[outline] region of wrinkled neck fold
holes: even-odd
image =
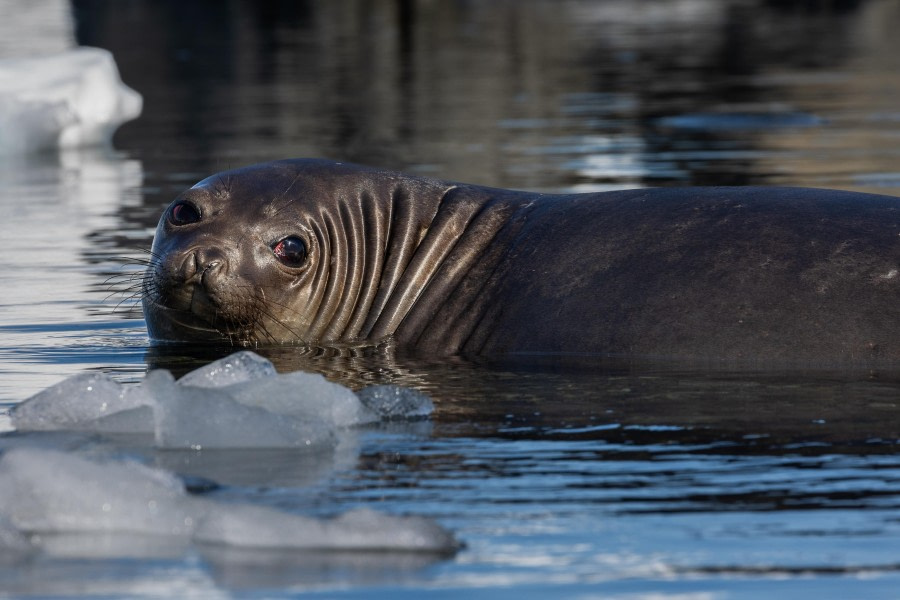
[[[323,213],[314,228],[322,251],[308,309],[313,316],[308,336],[311,341],[350,343],[378,343],[395,335],[406,319],[412,329],[419,328],[442,303],[505,223],[516,207],[495,198],[488,189],[469,187],[461,189],[453,185],[427,181],[393,180],[386,189],[356,188],[345,197],[336,199],[340,210]],[[413,310],[419,303],[424,310]]]

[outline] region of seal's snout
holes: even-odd
[[[224,252],[216,248],[206,247],[195,249],[187,254],[181,262],[180,270],[180,279],[186,283],[198,283],[206,285],[223,271],[227,262]]]
[[[207,285],[224,270],[226,263],[226,258],[224,252],[215,248],[203,248],[197,250],[194,254],[194,259],[196,271],[203,285]]]

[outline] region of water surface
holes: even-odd
[[[112,148],[0,162],[0,407],[8,407],[70,374],[99,369],[131,383],[156,365],[183,372],[233,349],[152,348],[129,287],[162,209],[182,189],[218,170],[273,158],[322,156],[488,185],[547,191],[597,190],[660,185],[803,185],[900,195],[899,2],[776,3],[748,1],[404,2],[111,3],[77,0],[46,13],[68,21],[41,34],[48,49],[77,43],[112,49],[126,83],[144,95],[144,116],[120,129]],[[3,436],[0,449],[19,444],[47,445],[88,453],[111,448],[186,476],[217,482],[210,497],[271,505],[302,514],[329,515],[362,505],[392,513],[426,515],[454,531],[468,546],[452,558],[244,553],[223,548],[170,547],[158,541],[68,538],[23,564],[0,565],[0,595],[292,597],[315,592],[330,596],[448,596],[518,597],[705,598],[897,598],[900,587],[900,369],[837,369],[827,366],[684,365],[608,358],[542,357],[505,361],[311,353],[284,348],[260,350],[282,370],[311,369],[354,387],[389,381],[424,389],[437,400],[431,423],[364,430],[349,457],[313,461],[290,452],[160,452],[138,442],[83,436]],[[31,29],[5,25],[3,49],[39,46]]]

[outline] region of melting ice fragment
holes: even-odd
[[[188,373],[178,380],[178,384],[199,387],[217,388],[268,377],[276,376],[277,372],[273,364],[267,359],[251,351],[240,351],[196,369]]]
[[[131,533],[180,538],[194,541],[252,548],[420,551],[440,553],[450,552],[460,547],[453,535],[427,518],[391,516],[365,509],[352,511],[330,520],[322,520],[290,514],[272,508],[220,502],[188,495],[179,479],[171,473],[129,461],[104,460],[98,461],[59,451],[18,447],[0,456],[0,538],[11,540],[9,544],[20,548],[26,533]]]
[[[58,147],[62,148],[106,144],[118,126],[137,117],[142,110],[142,97],[122,83],[114,59],[108,51],[96,48],[82,47],[51,56],[0,60],[0,154],[24,154]]]
[[[222,389],[243,405],[261,408],[274,413],[304,420],[313,419],[323,421],[331,427],[349,427],[378,421],[379,417],[361,403],[358,397],[348,388],[329,381],[319,374],[295,372],[234,385]]]
[[[102,374],[76,375],[33,396],[11,410],[12,424],[20,431],[68,430],[107,433],[145,433],[154,435],[156,445],[161,448],[295,448],[314,449],[334,446],[334,431],[380,421],[421,419],[433,411],[432,400],[418,391],[391,385],[373,386],[354,394],[350,389],[327,380],[321,375],[301,372],[278,374],[269,360],[244,350],[187,374],[176,383],[169,371],[157,370],[147,375],[141,384],[125,386]]]
[[[427,395],[414,389],[393,385],[374,385],[362,389],[357,392],[357,396],[363,404],[383,420],[410,420],[426,418],[433,412],[433,402]]]
[[[27,399],[12,409],[10,414],[13,425],[21,431],[79,430],[130,431],[136,428],[140,430],[146,429],[146,421],[150,411],[144,414],[144,423],[137,425],[131,423],[122,425],[126,429],[104,428],[96,422],[122,411],[128,411],[147,405],[151,400],[140,387],[125,387],[103,374],[84,373],[69,378]]]
[[[244,405],[233,399],[227,388],[214,389],[177,385],[169,371],[157,370],[148,374],[143,385],[155,400],[155,446],[162,448],[270,448],[299,447],[315,449],[333,447],[334,439],[329,425],[317,419],[301,420],[257,407]]]
[[[0,516],[6,517],[18,529],[25,532],[126,532],[171,535],[184,535],[193,529],[193,514],[181,482],[172,474],[129,461],[90,461],[74,455],[52,450],[18,448],[6,452],[0,460]]]

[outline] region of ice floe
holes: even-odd
[[[416,516],[393,516],[366,509],[356,509],[329,519],[306,517],[267,507],[218,501],[188,494],[182,482],[171,473],[146,466],[131,460],[92,459],[58,450],[15,448],[0,456],[0,542],[20,552],[29,549],[27,536],[39,534],[97,533],[167,536],[197,543],[253,548],[356,551],[363,550],[413,551],[441,553],[453,551],[459,546],[453,535],[432,520]]]
[[[358,394],[317,374],[299,372],[279,375],[269,361],[249,351],[242,351],[189,373],[176,382],[168,370],[150,372],[139,385],[123,385],[102,374],[84,374],[71,377],[25,400],[11,411],[11,422],[18,431],[88,431],[102,433],[152,433],[158,448],[307,448],[313,450],[333,445],[333,433],[339,430],[382,421],[426,418],[433,408],[430,398],[416,391],[395,386],[376,386],[364,389]]]
[[[16,407],[12,413],[12,420],[15,427],[21,430],[38,431],[102,429],[97,421],[115,414],[149,405],[151,400],[142,386],[125,387],[103,373],[83,373],[69,378],[38,393]],[[130,431],[141,426],[128,426],[124,431]]]
[[[163,369],[149,373],[142,385],[153,399],[154,431],[156,446],[162,448],[262,448],[299,447],[318,448],[334,445],[332,433],[336,425],[317,418],[299,419],[289,415],[242,403],[229,393],[230,387],[211,389],[177,385],[171,374]]]
[[[192,459],[235,461],[235,452],[258,458],[247,462],[265,471],[268,460],[287,461],[314,472],[355,459],[358,426],[399,419],[418,420],[431,414],[432,400],[417,391],[391,386],[370,387],[358,394],[313,373],[278,374],[268,360],[245,350],[191,372],[177,381],[168,370],[151,371],[140,384],[124,385],[103,374],[77,374],[15,406],[10,418],[20,434],[0,449],[0,561],[19,560],[36,552],[84,554],[74,536],[100,536],[114,547],[159,548],[213,547],[252,550],[357,552],[367,551],[449,553],[459,546],[453,535],[431,519],[417,516],[393,516],[361,507],[329,518],[300,515],[268,506],[220,501],[210,492],[221,488],[215,480],[194,481],[193,470],[206,478],[211,470],[193,463]],[[118,448],[89,441],[110,432],[146,434],[155,449],[157,466],[150,466]],[[129,536],[166,542],[128,542]],[[42,432],[29,438],[28,431]]]
[[[180,385],[217,388],[248,381],[278,375],[272,362],[251,351],[240,351],[192,371],[177,380]]]
[[[28,533],[55,532],[124,532],[154,535],[187,535],[193,531],[196,510],[192,508],[182,483],[174,474],[148,467],[134,461],[93,461],[77,455],[55,450],[15,448],[4,453],[0,460],[0,516],[5,517],[19,530]]]
[[[383,384],[370,386],[357,391],[357,396],[362,403],[382,420],[405,420],[428,417],[433,410],[433,403],[428,396],[414,389],[400,386]]]
[[[114,59],[108,51],[97,48],[81,47],[54,55],[0,60],[0,154],[27,154],[43,150],[107,144],[120,124],[138,117],[142,109],[142,96],[122,83]]]

